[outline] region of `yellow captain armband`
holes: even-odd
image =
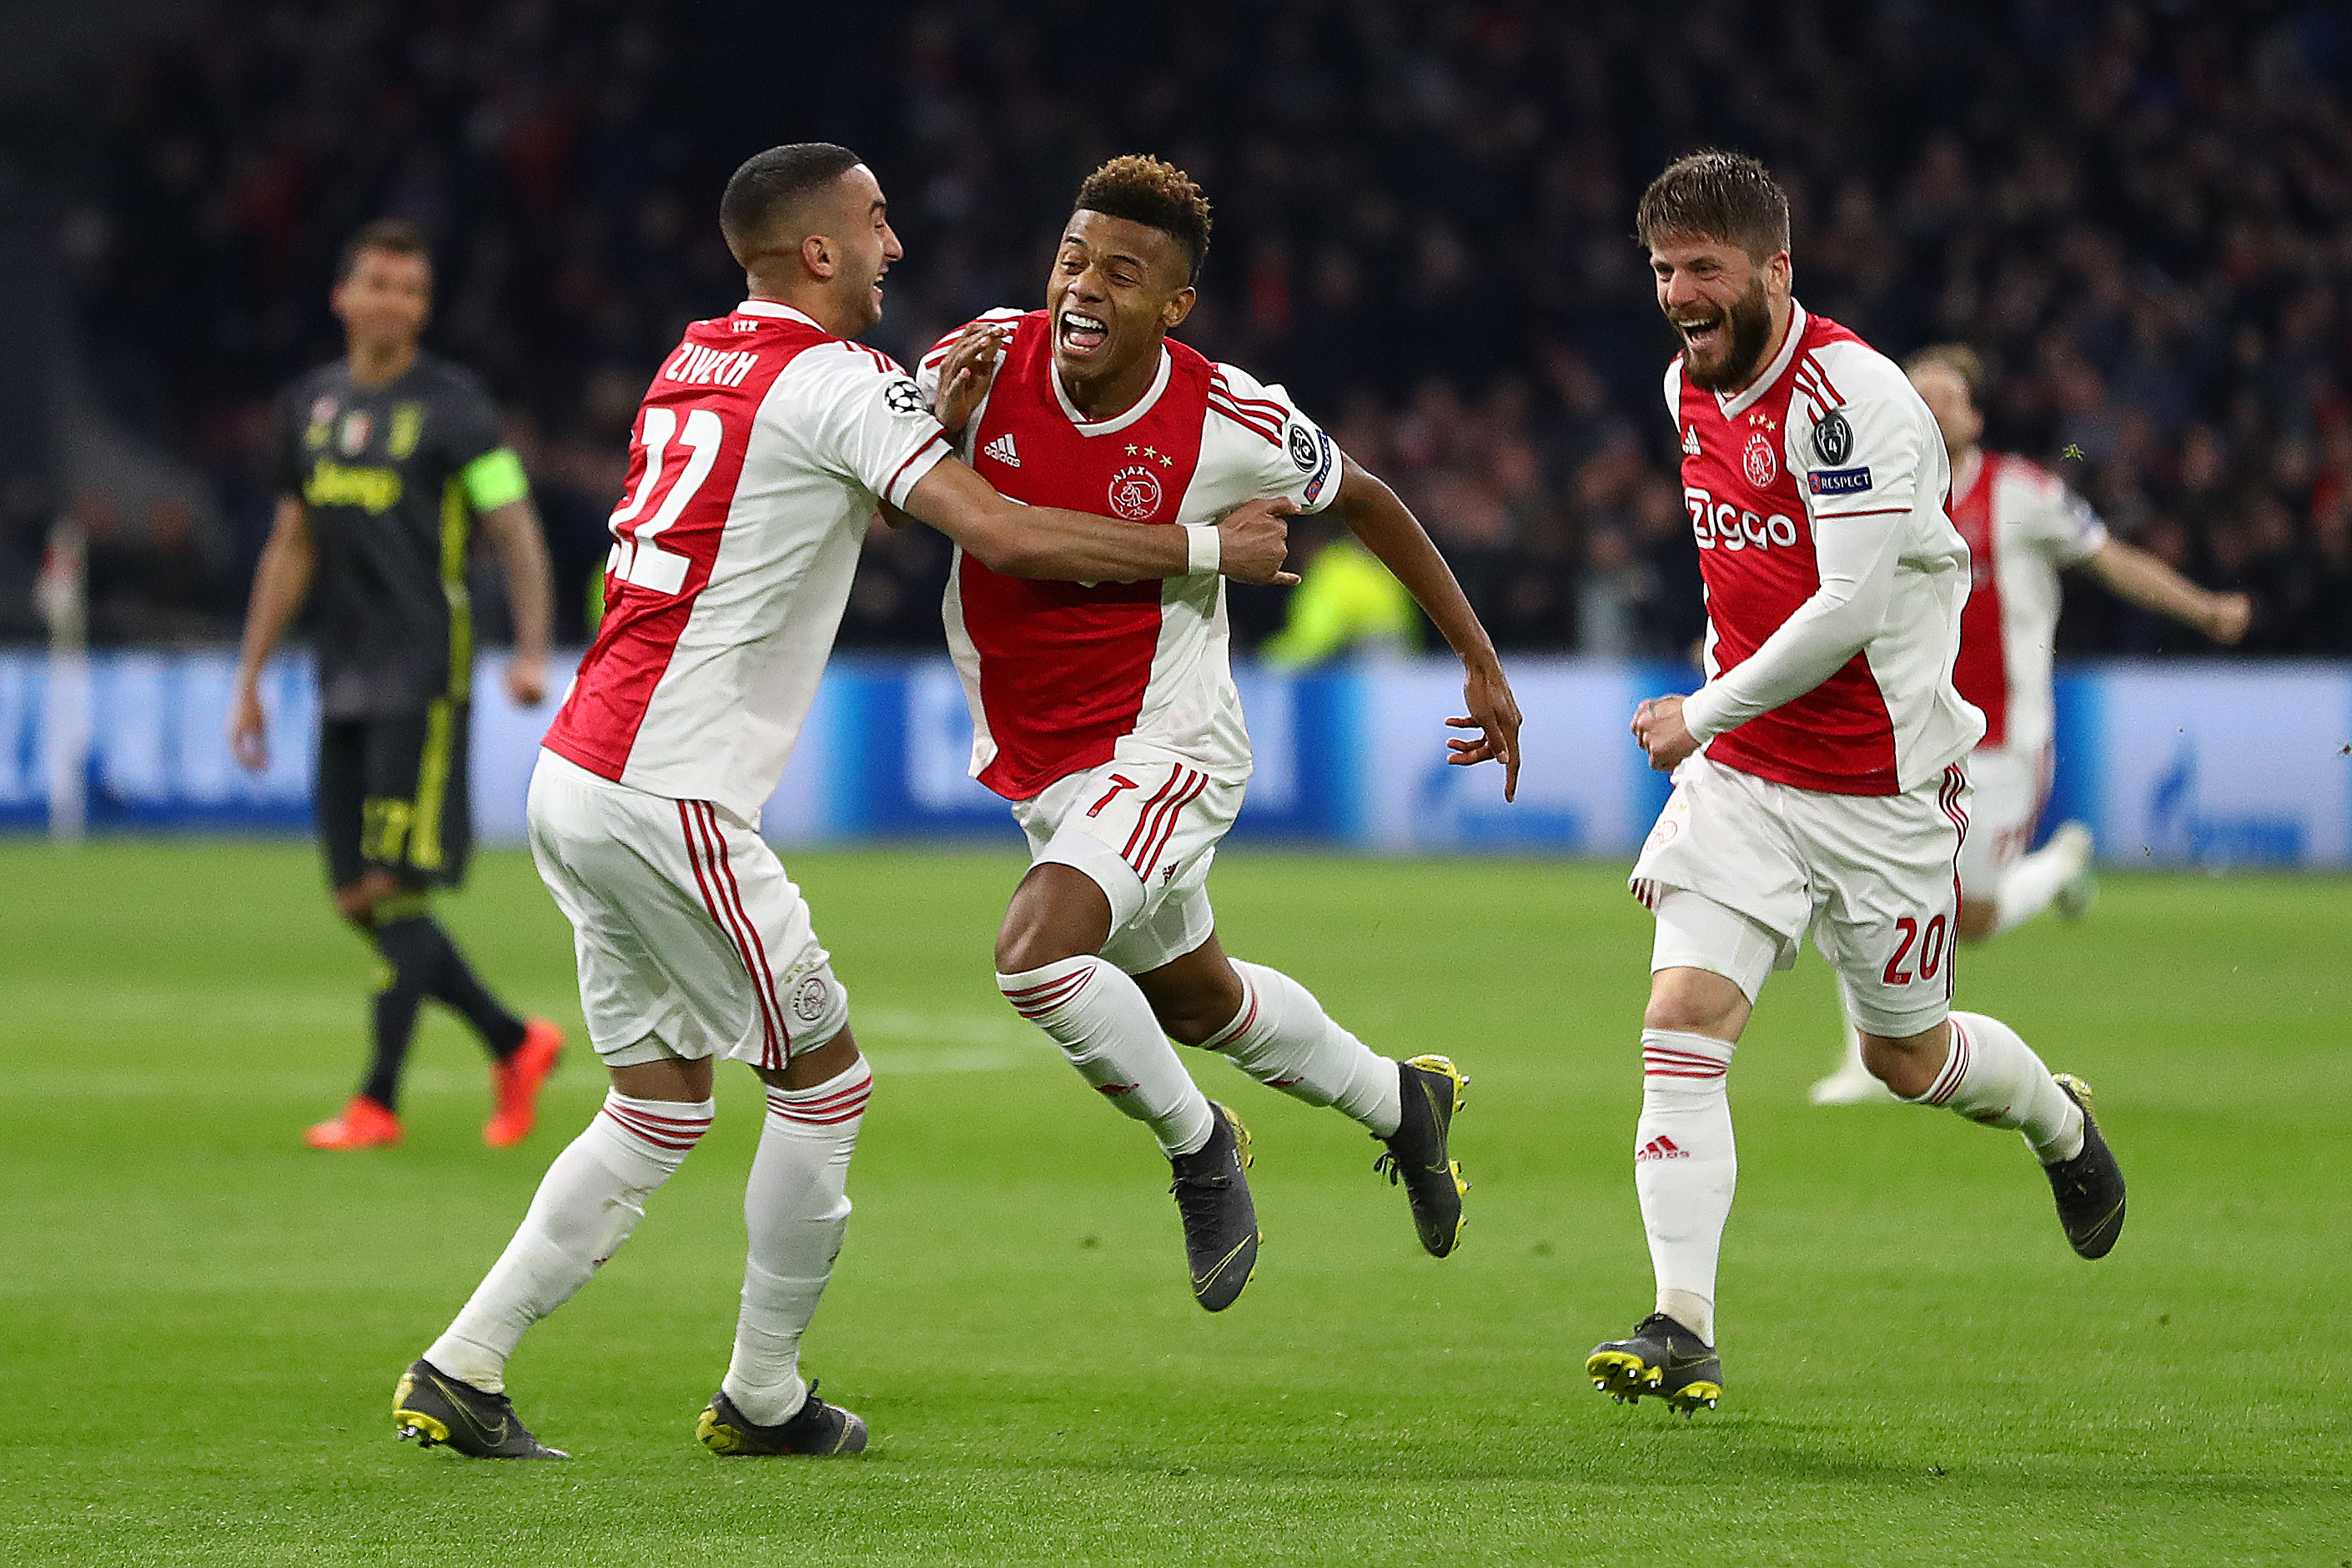
[[[500,447],[477,458],[460,470],[459,479],[473,510],[478,514],[529,497],[530,485],[520,460],[511,448]]]

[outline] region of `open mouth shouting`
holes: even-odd
[[[1701,315],[1670,318],[1682,337],[1689,356],[1698,360],[1713,360],[1721,351],[1727,337],[1727,317],[1726,311],[1717,310]]]
[[[1075,359],[1088,359],[1099,353],[1107,342],[1109,329],[1107,322],[1090,314],[1074,309],[1062,311],[1056,325],[1056,346],[1062,353]]]

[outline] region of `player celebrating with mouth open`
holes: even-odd
[[[2068,1241],[2086,1258],[2108,1252],[2124,1222],[2125,1185],[2076,1080],[2054,1077],[2011,1028],[1983,1015],[1951,1011],[1952,951],[1969,786],[1959,765],[1985,725],[1952,684],[1970,554],[1945,509],[1949,464],[1934,417],[1896,366],[1843,328],[1793,300],[1786,196],[1754,159],[1710,151],[1679,160],[1652,182],[1636,212],[1662,309],[1685,344],[1664,389],[1682,437],[1684,486],[1707,590],[1706,682],[1695,693],[1644,700],[1631,726],[1654,768],[1673,770],[1676,786],[1638,858],[1630,885],[1656,918],[1635,1151],[1635,1183],[1656,1277],[1656,1309],[1628,1339],[1598,1345],[1585,1364],[1596,1386],[1622,1399],[1655,1393],[1685,1413],[1720,1398],[1714,1314],[1718,1255],[1738,1169],[1726,1084],[1730,1059],[1766,977],[1791,963],[1808,929],[1845,984],[1870,1070],[1904,1099],[2021,1132],[2047,1172]]]
[[[801,896],[758,828],[818,689],[877,500],[934,525],[1007,574],[1147,578],[1190,569],[1281,582],[1286,503],[1268,497],[1190,542],[1134,522],[1011,503],[952,457],[914,381],[885,356],[852,341],[881,319],[884,276],[901,253],[875,174],[845,147],[806,142],[768,149],[739,168],[720,198],[721,236],[746,274],[747,298],[726,316],[693,323],[652,381],[634,428],[626,494],[612,517],[605,616],[538,759],[528,800],[531,848],[543,879],[573,926],[583,1014],[613,1084],[600,1114],[552,1163],[509,1246],[457,1316],[395,1386],[396,1430],[478,1458],[562,1458],[524,1427],[504,1389],[507,1363],[528,1329],[572,1297],[618,1248],[712,1123],[715,1058],[742,1060],[765,1085],[767,1107],[743,1201],[749,1244],[733,1359],[697,1429],[707,1447],[731,1456],[837,1455],[865,1447],[864,1420],[820,1398],[800,1370],[801,1342],[829,1279],[851,1210],[845,1183],[873,1080],[849,1026],[847,1000]]]
[[[1009,801],[1033,847],[1033,867],[1013,895],[996,942],[997,982],[1007,999],[1057,1043],[1085,1079],[1151,1131],[1171,1163],[1196,1300],[1210,1311],[1228,1307],[1250,1278],[1260,1240],[1246,1180],[1248,1132],[1192,1082],[1169,1039],[1220,1052],[1257,1081],[1353,1118],[1387,1146],[1375,1165],[1402,1182],[1423,1247],[1443,1258],[1456,1245],[1464,1186],[1446,1146],[1464,1078],[1444,1056],[1399,1062],[1373,1054],[1287,974],[1228,957],[1218,942],[1204,883],[1217,846],[1235,819],[1251,764],[1218,585],[1177,580],[1076,584],[1018,581],[965,552],[955,563],[944,612],[975,725],[973,773]],[[1201,530],[1239,500],[1274,491],[1310,511],[1331,508],[1410,589],[1465,663],[1466,715],[1447,721],[1475,735],[1449,741],[1451,763],[1502,762],[1506,798],[1516,791],[1519,713],[1490,642],[1446,565],[1411,511],[1292,405],[1286,393],[1167,339],[1191,310],[1211,228],[1208,203],[1182,172],[1150,156],[1115,158],[1084,181],[1050,275],[1045,310],[991,312],[936,346],[921,367],[926,388],[981,474],[1015,499]]]

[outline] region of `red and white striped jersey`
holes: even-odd
[[[543,744],[592,773],[659,796],[711,801],[751,823],[776,787],[813,700],[845,604],[858,551],[878,498],[898,504],[950,448],[915,383],[887,356],[826,332],[803,313],[772,301],[748,300],[729,316],[694,323],[652,382],[635,423],[625,497],[612,517],[604,618]]]
[[[959,552],[943,603],[949,642],[965,687],[974,725],[972,774],[1006,799],[1027,800],[1063,776],[1115,760],[1182,762],[1228,784],[1247,778],[1250,746],[1230,668],[1223,578],[1208,575],[1093,584],[1013,579]],[[990,392],[963,433],[963,454],[990,483],[1013,499],[1153,523],[1207,523],[1249,500],[1286,494],[1306,512],[1327,508],[1339,489],[1343,458],[1328,436],[1297,409],[1286,393],[1174,342],[1164,343],[1156,380],[1136,405],[1106,420],[1087,421],[1071,404],[1055,369],[1046,312],[999,310],[982,318],[1014,324]],[[919,372],[927,395],[937,397],[940,363],[961,328],[927,353]]]
[[[1959,693],[1986,714],[1987,731],[1981,744],[2037,754],[2053,741],[2054,711],[2052,689],[2054,637],[2063,597],[2058,573],[2094,555],[2108,538],[2107,529],[2087,504],[2048,471],[2021,458],[1979,451],[1973,465],[1956,477],[1951,514],[1971,553],[1973,587],[1963,616],[1956,681]]]
[[[1708,617],[1706,685],[1685,701],[1684,720],[1717,763],[1796,787],[1835,794],[1880,795],[1904,792],[1937,776],[1974,744],[1983,722],[1952,686],[1962,605],[1969,591],[1967,550],[1945,510],[1949,462],[1932,416],[1898,367],[1841,326],[1795,307],[1786,341],[1754,384],[1729,397],[1687,384],[1678,357],[1665,374],[1665,400],[1682,432],[1684,496],[1700,550]]]

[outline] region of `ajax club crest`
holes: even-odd
[[[1779,461],[1772,439],[1761,428],[1750,432],[1743,450],[1743,466],[1745,476],[1750,484],[1759,489],[1770,486],[1779,476]]]
[[[1108,510],[1114,515],[1127,521],[1142,521],[1150,520],[1160,508],[1163,493],[1159,480],[1146,466],[1132,465],[1118,470],[1111,478],[1108,497]]]

